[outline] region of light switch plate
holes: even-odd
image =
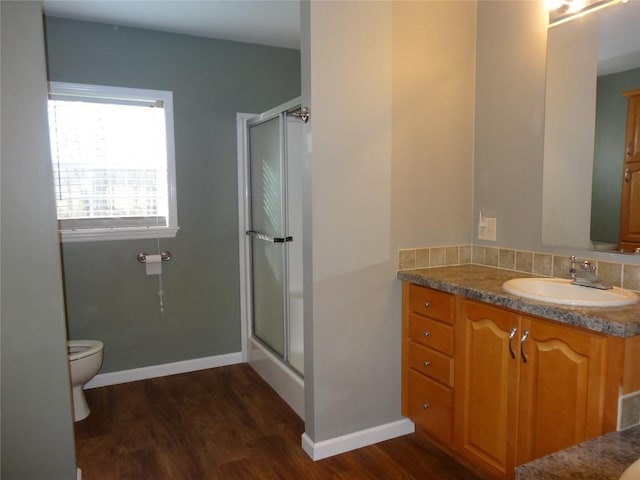
[[[482,223],[479,224],[478,229],[478,239],[492,241],[496,241],[497,218],[492,217],[484,217]]]

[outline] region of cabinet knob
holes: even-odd
[[[424,305],[425,308],[429,308],[431,305],[432,304],[428,301],[425,301],[423,305]]]
[[[428,403],[423,403],[422,406],[423,410],[427,410],[430,406],[430,404]]]
[[[430,336],[430,332],[428,331],[424,331],[423,333],[423,337],[427,337]]]
[[[424,361],[423,362],[423,366],[425,367],[429,367],[431,364],[431,362],[426,360]]]

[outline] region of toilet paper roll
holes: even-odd
[[[157,275],[161,274],[162,267],[161,262],[162,262],[161,255],[146,255],[146,275]]]

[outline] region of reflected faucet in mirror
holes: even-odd
[[[592,264],[589,260],[580,259],[575,256],[571,256],[570,259],[571,266],[569,272],[573,285],[577,285],[605,290],[611,289],[613,286],[605,282],[597,276],[596,265]]]

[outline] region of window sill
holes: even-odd
[[[171,238],[175,237],[180,227],[141,227],[101,229],[60,230],[60,238],[62,243],[82,242],[93,241],[127,240],[157,238]]]

